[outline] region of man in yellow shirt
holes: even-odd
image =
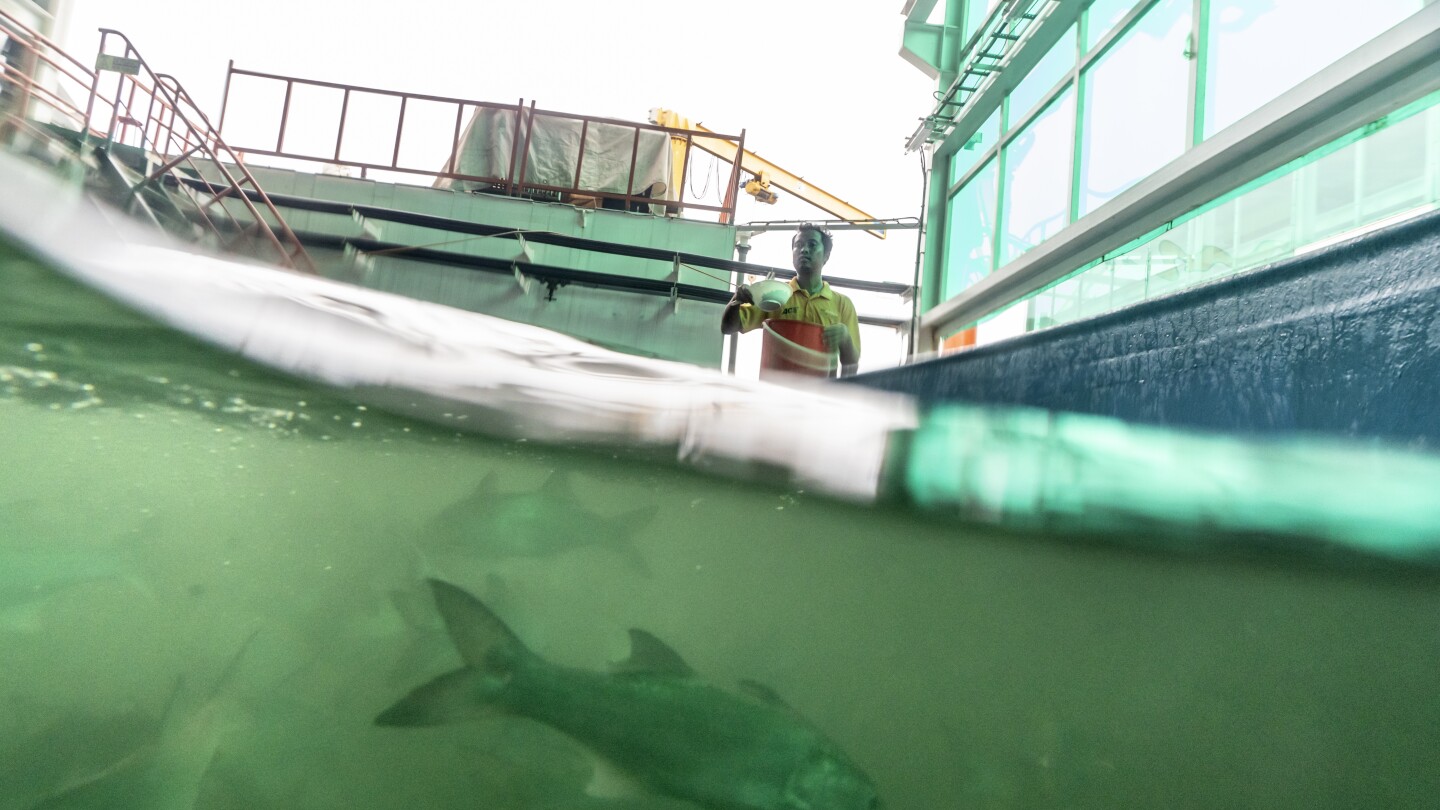
[[[767,313],[757,307],[748,287],[741,284],[722,314],[721,331],[726,335],[753,330],[770,318],[793,320],[816,324],[823,328],[823,338],[826,348],[839,354],[842,375],[854,374],[861,354],[857,311],[849,297],[835,291],[823,280],[821,272],[832,250],[831,235],[817,225],[801,225],[792,241],[792,262],[798,276],[790,281],[791,296],[777,311]]]

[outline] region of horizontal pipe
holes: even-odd
[[[350,217],[357,214],[366,218],[456,233],[514,239],[521,235],[516,229],[383,207],[322,200],[292,195],[268,194],[269,199],[277,205],[292,209]],[[705,268],[756,275],[773,275],[786,279],[796,276],[795,270],[755,264],[684,252],[601,241],[551,232],[527,231],[522,234],[527,242],[673,263],[677,258],[681,263]],[[827,275],[825,279],[831,286],[864,291],[899,295],[908,292],[909,285],[832,277]],[[185,182],[204,189],[206,181],[187,178]]]
[[[674,295],[680,298],[723,305],[731,299],[730,291],[659,279],[651,279],[582,270],[527,262],[522,265],[522,273],[542,283],[573,284],[662,296]],[[304,231],[299,237],[310,246],[342,250],[349,247],[364,253],[377,254],[377,258],[389,258],[452,266],[458,266],[505,275],[513,274],[517,266],[516,262],[428,248],[416,248],[377,240]],[[859,321],[866,324],[895,327],[908,323],[908,319],[860,315]]]

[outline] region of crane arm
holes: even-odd
[[[744,150],[741,156],[741,169],[780,188],[842,220],[849,222],[874,222],[875,217],[840,198],[810,183],[789,171],[749,150]],[[657,125],[703,133],[714,132],[668,109],[658,108],[650,112],[651,121]],[[693,137],[690,141],[694,146],[727,162],[734,162],[738,146],[731,141],[715,138]],[[872,235],[884,239],[884,230],[869,230]]]

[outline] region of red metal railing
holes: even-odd
[[[160,156],[161,166],[152,170],[134,189],[135,194],[148,185],[162,182],[183,164],[199,179],[207,176],[195,159],[208,163],[209,173],[204,186],[208,194],[201,198],[187,182],[177,182],[177,188],[191,197],[200,218],[217,236],[225,233],[210,215],[218,205],[235,222],[243,221],[229,205],[237,202],[250,221],[226,247],[234,250],[239,240],[250,238],[273,249],[280,264],[310,273],[316,270],[301,243],[262,188],[177,79],[153,71],[123,32],[102,28],[97,66],[107,62],[114,70],[98,69],[94,72],[85,113],[93,131],[101,131],[105,142],[137,146]],[[113,75],[114,97],[107,102],[100,91]],[[96,104],[104,104],[112,111],[107,120],[97,113]],[[110,50],[112,43],[120,45],[117,51]]]
[[[95,74],[90,68],[65,52],[55,43],[0,8],[0,30],[11,43],[10,60],[0,60],[0,131],[6,144],[18,130],[42,137],[54,137],[36,124],[55,124],[79,132],[87,130],[88,117],[73,99],[88,96]]]
[[[636,188],[636,166],[643,132],[664,134],[668,144],[683,143],[684,166],[688,167],[693,140],[729,141],[736,146],[729,187],[737,187],[740,176],[740,156],[744,150],[744,135],[707,134],[655,125],[536,108],[534,102],[509,104],[397,91],[237,69],[231,61],[227,73],[219,128],[224,129],[235,77],[284,84],[284,93],[278,115],[246,109],[247,120],[279,118],[273,138],[266,131],[247,146],[236,140],[235,149],[242,154],[272,157],[359,168],[363,178],[371,171],[395,172],[433,178],[438,184],[469,183],[487,191],[514,196],[539,196],[568,201],[613,200],[625,206],[663,205],[670,213],[691,210],[718,212],[722,222],[733,222],[736,196],[729,194],[721,206],[683,200],[684,170],[678,184],[666,182],[675,188],[674,200],[644,195],[645,188]],[[394,120],[394,138],[388,145],[388,164],[345,155],[345,135],[352,116],[352,102],[359,94],[400,101]],[[579,122],[581,132],[569,183],[545,182],[528,178],[532,140],[539,120]],[[582,181],[587,142],[597,126],[633,130],[628,176],[624,191],[586,187]],[[296,88],[339,94],[339,117],[334,123],[333,151],[287,149]],[[473,121],[482,110],[511,120],[509,154],[502,171],[480,174],[460,172],[462,134],[467,118]],[[427,157],[425,165],[400,159],[409,109],[417,101],[455,108],[453,130],[448,134],[448,155],[438,153]],[[368,131],[387,130],[389,121],[364,121]],[[329,145],[329,137],[315,139]]]
[[[12,44],[10,58],[0,63],[0,144],[11,144],[19,132],[43,140],[64,140],[60,130],[70,131],[82,144],[127,144],[157,156],[161,167],[152,170],[129,190],[133,198],[148,186],[162,182],[183,164],[198,177],[204,177],[195,159],[208,160],[212,176],[224,179],[208,186],[209,195],[203,197],[183,181],[175,187],[193,203],[192,218],[224,241],[229,234],[212,216],[217,205],[234,221],[239,222],[231,202],[241,207],[250,220],[226,246],[235,250],[240,240],[253,238],[274,250],[280,264],[313,273],[313,264],[282,216],[176,79],[152,71],[123,33],[103,28],[97,65],[118,66],[106,58],[120,56],[130,62],[119,66],[130,73],[90,68],[10,14],[0,10],[0,30]],[[113,37],[124,46],[122,55],[106,50]],[[101,95],[100,88],[114,77],[114,93]],[[261,207],[274,219],[274,227],[267,221]],[[75,99],[85,99],[83,110]],[[224,160],[236,166],[233,173]]]

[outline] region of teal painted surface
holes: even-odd
[[[515,278],[404,260],[402,252],[357,262],[337,252],[319,251],[324,274],[355,283],[553,329],[618,350],[712,367],[720,365],[722,345],[717,328],[721,307],[707,302],[687,301],[574,285],[551,289],[537,283],[520,284]],[[256,167],[253,171],[267,192],[383,207],[521,230],[548,231],[602,241],[662,248],[729,259],[733,256],[734,227],[713,223],[533,201]],[[515,239],[473,237],[436,228],[371,220],[362,223],[350,217],[299,210],[286,216],[294,229],[335,236],[366,236],[386,242],[420,246],[443,246],[446,251],[501,260],[542,264],[645,279],[672,279],[674,264],[530,242],[523,251]],[[681,267],[678,282],[724,290],[724,272]]]

